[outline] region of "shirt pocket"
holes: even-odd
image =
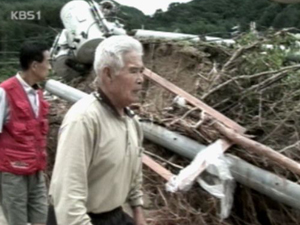
[[[27,125],[25,123],[19,122],[14,122],[13,125],[13,130],[15,134],[19,136],[19,135],[23,135],[27,133]]]
[[[16,110],[20,113],[17,113],[18,117],[18,118],[22,119],[31,117],[31,108],[27,106],[29,105],[23,102],[18,101],[14,104],[16,105]]]
[[[34,127],[30,126],[30,125],[29,121],[27,124],[20,122],[14,122],[12,125],[12,129],[11,131],[14,135],[17,142],[22,143],[29,143],[34,141],[35,140],[34,131]]]

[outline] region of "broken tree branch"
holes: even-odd
[[[187,117],[187,116],[199,108],[197,107],[193,107],[193,108],[189,110],[181,117],[176,119],[169,124],[172,125],[176,123],[181,120],[182,120]]]
[[[233,142],[239,145],[248,150],[257,154],[262,155],[269,158],[272,162],[274,161],[299,175],[300,175],[300,164],[293,160],[283,155],[269,147],[248,138],[234,131],[234,130],[227,127],[218,122],[214,122],[213,125],[220,133]]]
[[[168,164],[178,169],[182,169],[185,168],[181,166],[171,162],[153,153],[148,151],[144,151],[144,153],[160,160],[166,163],[167,164]]]
[[[294,65],[292,66],[282,67],[281,69],[274,71],[266,71],[251,75],[243,75],[236,77],[234,77],[213,88],[208,92],[204,94],[201,98],[203,100],[207,98],[210,95],[214,93],[220,89],[226,86],[234,81],[242,79],[250,79],[257,78],[263,76],[269,75],[282,72],[289,70],[300,69],[300,65]]]
[[[270,132],[262,141],[263,142],[270,138],[272,135],[286,123],[286,121],[288,121],[293,114],[299,109],[300,105],[299,103],[286,117],[286,118],[281,121],[279,125],[275,127],[275,129]]]
[[[225,73],[230,66],[235,60],[236,59],[246,50],[248,50],[254,47],[260,43],[261,42],[256,42],[252,44],[251,45],[239,48],[238,50],[234,52],[234,53],[231,57],[224,65],[221,71],[222,74]]]
[[[144,71],[144,75],[151,80],[155,82],[169,91],[184,98],[188,102],[193,105],[196,106],[201,109],[214,118],[220,121],[221,121],[228,126],[236,130],[241,133],[245,132],[246,129],[217,111],[207,105],[197,98],[193,96],[177,86],[167,80],[163,78],[157,74],[146,68]]]
[[[225,107],[225,109],[222,109],[223,112],[230,108],[232,108],[237,104],[240,102],[255,90],[258,91],[264,90],[274,84],[274,83],[279,81],[285,77],[289,71],[282,71],[267,79],[266,79],[262,82],[252,86],[249,88],[243,91],[240,95],[241,97],[234,103]],[[223,100],[222,103],[223,104],[227,103],[231,98],[230,97]],[[218,106],[220,105],[219,103]]]
[[[281,153],[286,151],[287,150],[294,148],[299,146],[300,142],[300,141],[297,141],[297,142],[282,149],[277,152],[280,152]]]

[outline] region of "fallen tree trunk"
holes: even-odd
[[[300,175],[300,164],[293,160],[283,155],[269,147],[255,141],[246,137],[227,127],[218,122],[214,122],[213,124],[214,128],[218,130],[220,133],[233,142],[250,151],[255,153],[259,155],[262,155],[268,158],[269,158],[272,163],[275,162],[299,175]]]

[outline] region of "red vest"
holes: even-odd
[[[48,129],[48,122],[47,117],[49,105],[46,101],[43,100],[43,95],[41,90],[38,91],[39,97],[39,114],[37,119],[28,98],[21,84],[16,77],[12,77],[1,84],[0,86],[5,90],[9,107],[9,118],[8,123],[4,124],[2,133],[0,133],[0,171],[13,173],[19,175],[28,175],[40,170],[45,170],[47,161],[46,156],[46,137]]]

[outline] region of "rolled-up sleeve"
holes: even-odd
[[[0,133],[2,133],[3,127],[8,118],[8,102],[7,104],[6,94],[3,88],[0,88]]]
[[[140,206],[144,205],[143,204],[143,200],[142,183],[143,179],[142,170],[142,165],[140,165],[140,169],[137,175],[136,174],[136,179],[135,179],[131,189],[128,197],[128,201],[131,207]],[[142,164],[141,162],[140,164]]]
[[[88,195],[88,179],[87,174],[89,165],[91,161],[92,157],[94,138],[94,132],[93,128],[85,118],[78,118],[62,125],[59,132],[59,136],[56,159],[50,187],[50,197],[54,206],[57,219],[58,225],[91,225],[90,218],[87,214],[86,203]]]

